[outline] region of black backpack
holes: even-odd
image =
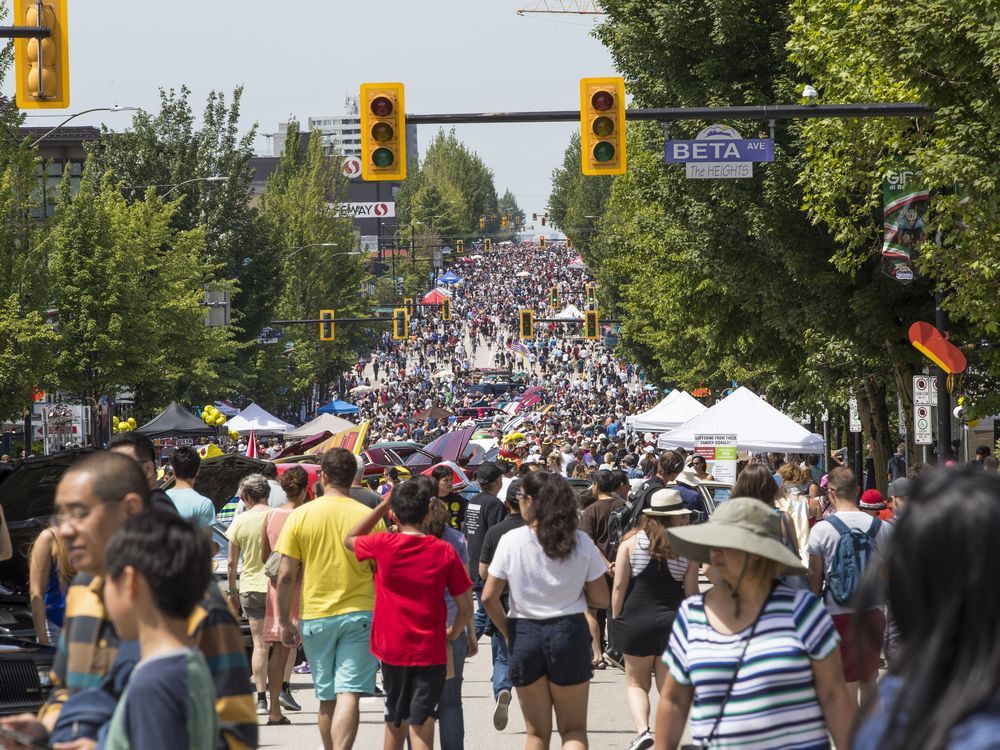
[[[637,490],[630,493],[624,505],[610,513],[608,519],[608,544],[610,560],[614,560],[621,541],[628,531],[638,526],[643,511],[651,494],[664,487],[662,481],[655,477],[645,481]]]

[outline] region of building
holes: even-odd
[[[38,156],[36,171],[39,181],[36,199],[31,211],[32,218],[38,219],[47,218],[53,214],[64,174],[69,173],[71,193],[75,194],[78,189],[89,144],[98,142],[102,136],[101,129],[91,126],[72,126],[58,128],[53,133],[49,127],[19,127],[19,138],[33,143],[41,139],[37,146]]]

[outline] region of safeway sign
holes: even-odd
[[[335,204],[334,207],[340,216],[354,218],[391,218],[396,216],[396,206],[395,202],[349,202],[347,203]]]

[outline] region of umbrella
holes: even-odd
[[[349,392],[354,394],[371,392],[373,389],[372,387],[365,385],[360,385],[350,389]]]
[[[257,444],[254,430],[251,430],[249,436],[245,456],[252,458],[259,458]]]
[[[431,475],[438,466],[446,466],[452,470],[453,490],[460,491],[471,483],[470,479],[458,465],[451,461],[443,461],[421,472],[421,474],[427,475]]]
[[[532,276],[531,272],[523,271],[516,274],[517,277],[526,278]]]

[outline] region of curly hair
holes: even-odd
[[[576,533],[578,525],[577,501],[568,483],[559,475],[539,471],[527,475],[522,481],[522,492],[531,499],[531,506],[526,521],[535,524],[535,532],[545,554],[550,558],[562,561],[572,554],[576,545]]]

